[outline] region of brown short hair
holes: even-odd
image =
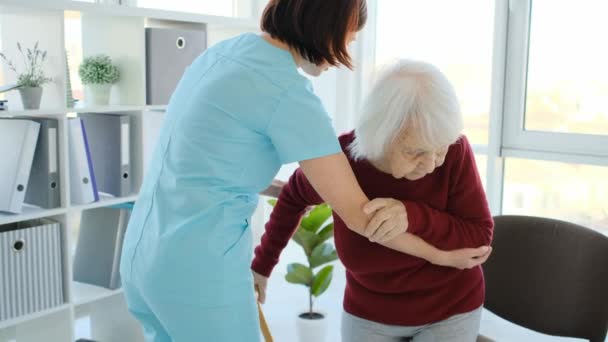
[[[366,0],[270,0],[263,13],[261,21],[261,29],[277,39],[287,44],[309,61],[317,65],[325,61],[334,66],[341,64],[352,69],[351,57],[348,52],[346,40],[349,32],[362,29],[367,20],[367,13]]]

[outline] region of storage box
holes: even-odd
[[[0,321],[25,315],[59,306],[64,303],[61,233],[59,223],[45,219],[27,221],[4,225],[0,225]]]

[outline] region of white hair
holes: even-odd
[[[381,160],[388,147],[401,132],[406,131],[417,130],[422,144],[434,149],[439,148],[452,144],[460,137],[463,126],[463,119],[454,89],[444,74],[431,64],[410,60],[399,60],[390,64],[381,70],[371,91],[364,103],[355,130],[355,139],[349,148],[354,159]]]

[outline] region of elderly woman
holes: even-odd
[[[347,282],[343,305],[342,338],[344,342],[395,341],[411,340],[415,342],[442,341],[474,341],[478,332],[484,295],[484,280],[481,267],[491,252],[490,244],[493,230],[493,222],[469,141],[461,133],[463,122],[454,90],[444,75],[430,64],[412,61],[398,61],[387,68],[381,74],[367,100],[355,131],[341,136],[340,141],[362,188],[369,198],[395,198],[375,202],[385,210],[406,210],[408,231],[385,243],[376,243],[348,229],[341,218],[334,214],[335,243],[340,258],[346,268]],[[264,301],[266,281],[307,207],[323,202],[302,172],[297,170],[282,190],[252,264],[255,279]],[[377,230],[375,236],[383,236]]]

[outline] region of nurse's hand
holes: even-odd
[[[254,280],[254,286],[258,294],[258,301],[262,304],[266,303],[265,302],[268,277],[263,276],[252,270],[252,272]]]
[[[286,184],[286,182],[276,179],[274,179],[267,189],[260,193],[262,195],[271,197],[278,198],[280,193],[282,189]]]
[[[372,242],[377,242],[382,243],[390,240],[401,234],[406,232],[409,224],[407,216],[407,212],[404,204],[400,201],[390,198],[377,198],[367,203],[364,207],[364,212],[369,215],[373,215],[366,228],[363,234]]]

